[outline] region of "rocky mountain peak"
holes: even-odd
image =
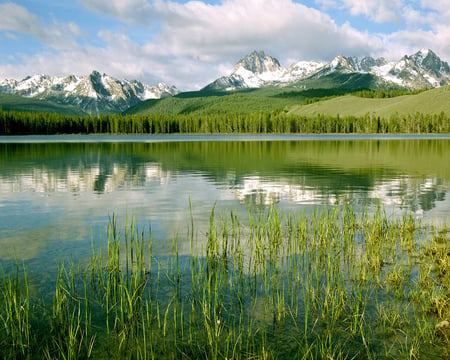
[[[436,55],[432,50],[428,49],[421,49],[415,54],[411,56],[416,65],[427,71],[437,76],[441,76],[444,74],[450,74],[450,68],[447,62],[442,61],[439,56]]]
[[[406,55],[395,64],[389,72],[389,74],[395,76],[400,79],[403,85],[412,88],[432,87],[441,86],[450,83],[450,68],[447,62],[442,61],[432,50],[426,49],[422,49],[412,55]]]
[[[142,100],[160,98],[174,95],[180,92],[175,87],[161,83],[156,86],[150,86],[137,81],[119,80],[106,74],[102,74],[98,71],[94,70],[87,76],[80,76],[70,75],[63,77],[52,77],[48,75],[39,75],[29,76],[20,81],[12,80],[6,80],[0,81],[0,92],[4,92],[32,98],[36,98],[44,100],[48,99],[59,104],[73,105],[79,108],[87,114],[96,115],[100,113],[110,113],[121,112],[138,103]]]
[[[368,56],[358,60],[358,67],[360,71],[367,72],[371,72],[374,67],[379,67],[383,66],[387,64],[387,61],[383,58],[378,58],[376,59],[372,57]]]
[[[450,69],[448,64],[444,62],[432,51],[428,49],[422,49],[413,55],[405,56],[397,62],[389,62],[384,58],[375,58],[368,56],[361,58],[339,55],[335,57],[328,63],[323,63],[311,61],[298,61],[286,69],[282,67],[277,59],[267,55],[262,51],[254,51],[240,60],[235,66],[233,71],[230,75],[221,77],[204,88],[213,90],[228,91],[246,88],[257,88],[267,86],[288,86],[292,85],[303,88],[307,88],[310,82],[316,82],[322,78],[331,78],[331,84],[338,79],[355,79],[355,81],[367,81],[364,86],[385,87],[407,87],[413,89],[442,86],[450,83]],[[366,76],[350,76],[353,74]]]
[[[353,67],[351,61],[349,61],[349,59],[342,55],[337,55],[330,63],[331,67],[335,68],[336,69],[346,69],[353,70]]]
[[[267,72],[273,72],[277,71],[281,69],[281,65],[277,59],[267,55],[262,51],[256,52],[258,51],[253,51],[252,53],[246,56],[239,61],[234,67],[234,71],[236,71],[241,67],[255,74],[261,74]]]

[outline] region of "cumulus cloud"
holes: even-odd
[[[402,21],[405,26],[401,29],[390,33],[384,34],[383,39],[385,46],[385,53],[389,53],[391,57],[396,56],[402,56],[406,54],[410,54],[421,48],[428,48],[432,49],[445,60],[449,59],[450,55],[450,10],[447,0],[420,0],[412,2],[404,0],[401,10]]]
[[[381,44],[376,37],[360,33],[349,25],[339,26],[327,15],[319,11],[294,2],[290,0],[229,0],[215,6],[193,1],[183,4],[159,1],[155,7],[162,18],[161,31],[157,39],[160,43],[164,43],[170,52],[198,58],[205,61],[229,60],[254,49],[263,49],[283,57],[298,55],[313,58],[327,58],[341,52],[349,52],[357,55],[379,48]]]
[[[64,49],[76,46],[75,37],[82,35],[83,32],[75,23],[71,22],[66,24],[62,23],[54,24],[45,24],[40,17],[28,11],[26,8],[13,3],[4,3],[0,5],[0,30],[11,31],[37,37],[43,44],[48,45],[56,49]]]
[[[104,29],[96,33],[96,38],[104,44],[100,47],[90,46],[67,48],[55,57],[47,58],[48,53],[24,59],[25,66],[45,72],[52,69],[61,71],[82,72],[91,67],[119,76],[158,79],[173,83],[183,89],[199,88],[223,73],[225,68],[232,68],[232,64],[253,50],[264,50],[268,53],[279,58],[282,63],[292,58],[312,60],[330,59],[338,53],[361,55],[382,48],[382,41],[375,36],[359,32],[348,24],[338,26],[329,15],[290,0],[225,0],[218,4],[213,5],[198,1],[189,1],[185,3],[157,0],[150,2],[143,0],[81,0],[88,8],[116,18],[122,23],[143,25],[149,28],[154,26],[154,19],[158,19],[158,32],[140,45],[124,34]],[[2,27],[11,30],[32,33],[43,41],[49,36],[40,18],[17,5],[9,4],[18,14],[15,23]],[[74,36],[77,29],[75,24],[61,24],[59,29],[53,26],[52,31],[55,40],[61,37],[65,30]],[[26,24],[31,24],[29,30],[24,29]]]
[[[37,16],[31,13],[25,8],[21,6],[17,5],[13,3],[4,3],[0,5],[0,30],[9,30],[22,32],[28,34],[32,34],[35,29],[39,28],[40,22],[40,18]]]
[[[403,0],[344,0],[343,2],[345,6],[349,9],[352,15],[361,15],[365,16],[374,21],[379,23],[392,22],[399,22],[401,17],[401,12],[403,5]]]
[[[253,50],[263,50],[267,53],[278,58],[284,66],[289,66],[293,60],[317,60],[326,61],[338,54],[356,56],[383,55],[391,59],[411,53],[422,47],[430,47],[444,57],[450,53],[450,13],[446,6],[446,0],[418,0],[413,2],[399,0],[315,0],[321,7],[321,11],[292,0],[225,0],[211,4],[200,1],[179,2],[162,0],[79,0],[93,14],[102,14],[115,21],[115,25],[108,28],[98,28],[82,44],[76,42],[83,34],[81,22],[59,23],[48,23],[22,6],[11,3],[0,4],[0,28],[6,36],[25,34],[33,36],[54,50],[52,54],[42,51],[32,56],[22,56],[22,64],[0,66],[0,76],[14,74],[18,77],[38,72],[53,75],[86,74],[95,69],[122,78],[143,80],[150,83],[164,81],[185,90],[203,87],[209,82],[231,71],[235,62]],[[332,17],[336,8],[354,16],[366,16],[369,22],[402,24],[397,31],[386,33],[372,33],[356,29],[352,24],[352,16],[344,23],[337,24]],[[132,35],[137,32],[141,35],[139,41]]]

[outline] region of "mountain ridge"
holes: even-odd
[[[389,87],[401,87],[411,89],[417,89],[427,87],[437,87],[450,84],[450,68],[447,62],[442,61],[431,49],[422,49],[411,55],[406,55],[396,62],[389,62],[383,58],[375,58],[367,56],[360,59],[356,57],[347,57],[343,55],[337,55],[329,63],[300,61],[291,65],[287,68],[283,68],[277,59],[267,55],[262,51],[254,51],[237,62],[231,74],[223,76],[204,87],[205,90],[228,91],[247,88],[255,88],[269,86],[290,86],[295,85],[306,88],[311,85],[311,81],[332,76],[336,78],[336,74],[370,74],[373,78],[373,82],[378,88]]]
[[[383,58],[375,58],[368,56],[361,58],[338,55],[328,62],[300,61],[294,62],[288,67],[283,67],[278,60],[262,51],[254,51],[238,61],[229,75],[220,77],[198,91],[181,93],[176,87],[161,83],[151,86],[136,80],[120,80],[95,70],[87,76],[70,75],[63,77],[54,77],[44,74],[29,76],[19,81],[10,79],[0,80],[0,93],[12,95],[34,100],[21,102],[13,98],[3,97],[0,101],[4,108],[15,109],[8,103],[9,99],[21,109],[26,108],[26,104],[32,104],[28,110],[53,107],[66,111],[96,116],[100,114],[115,113],[122,113],[152,99],[152,106],[168,97],[184,98],[191,97],[207,97],[213,95],[226,95],[238,91],[251,91],[262,88],[274,88],[274,91],[291,91],[295,92],[316,89],[334,89],[338,93],[362,90],[389,90],[396,89],[409,90],[441,87],[450,83],[450,66],[430,49],[422,49],[411,55],[406,55],[397,61],[388,61]],[[271,96],[266,99],[272,102],[277,97]],[[39,101],[50,103],[40,106]]]
[[[63,77],[54,77],[44,74],[28,76],[21,80],[6,79],[0,82],[0,92],[32,99],[50,101],[57,104],[75,106],[79,108],[84,113],[90,115],[98,115],[102,113],[114,113],[121,112],[147,99],[159,99],[180,93],[176,87],[161,83],[155,86],[151,86],[135,80],[120,80],[95,70],[87,76],[70,75]]]

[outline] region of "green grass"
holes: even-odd
[[[428,115],[438,114],[442,112],[446,114],[450,113],[450,87],[447,86],[442,88],[433,89],[414,95],[408,95],[385,99],[376,99],[362,98],[350,95],[343,96],[320,102],[303,106],[299,105],[294,106],[290,109],[289,114],[308,116],[314,116],[321,114],[328,116],[363,116],[367,114],[388,118],[393,115],[397,114],[401,116],[408,115],[413,115],[417,113]]]
[[[260,112],[266,113],[284,111],[295,105],[327,98],[339,96],[353,92],[353,89],[339,88],[316,88],[306,89],[290,86],[283,88],[270,87],[258,89],[246,89],[227,92],[207,91],[190,92],[182,93],[174,97],[157,100],[148,100],[143,102],[136,106],[129,109],[124,113],[129,115],[136,114],[195,115],[222,114],[240,114]]]
[[[181,258],[178,252],[178,234],[173,236],[171,256],[159,257],[153,254],[151,231],[139,231],[132,221],[126,220],[122,232],[113,216],[108,227],[105,243],[93,248],[89,262],[60,264],[51,301],[29,298],[27,274],[14,265],[10,275],[6,275],[0,288],[0,356],[4,358],[114,359],[257,359],[280,358],[310,359],[323,358],[349,359],[354,358],[436,358],[449,356],[450,330],[445,321],[450,317],[449,231],[445,225],[438,227],[422,225],[406,214],[401,218],[389,217],[380,208],[373,214],[357,214],[348,208],[323,209],[308,216],[301,213],[282,214],[275,206],[263,211],[249,209],[248,220],[240,219],[233,213],[219,215],[213,207],[206,229],[197,229],[192,203],[185,236],[190,245],[190,255]]]
[[[0,93],[0,108],[4,111],[12,111],[10,110],[25,112],[39,112],[54,113],[72,115],[82,115],[84,114],[82,110],[73,106],[67,105],[63,105],[48,101],[30,98],[20,97],[22,96]]]
[[[274,88],[272,89],[251,89],[232,92],[228,93],[214,92],[203,92],[205,91],[183,93],[173,97],[160,100],[148,100],[124,112],[128,115],[141,114],[189,115],[190,114],[228,114],[243,113],[279,111],[298,102],[303,102],[305,96],[300,92],[287,92],[287,96],[284,97],[285,92]]]
[[[368,74],[332,74],[318,79],[308,79],[295,84],[284,87],[269,87],[250,89],[244,89],[226,92],[208,88],[198,91],[182,93],[174,97],[160,100],[147,100],[127,110],[124,114],[164,114],[168,115],[187,114],[203,115],[210,114],[227,114],[263,112],[274,112],[288,110],[293,106],[339,96],[363,90],[374,91],[389,91],[394,90],[377,84],[372,75]],[[404,89],[397,88],[398,91],[408,92]]]

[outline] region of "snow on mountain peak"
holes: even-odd
[[[430,52],[432,52],[431,50],[426,48],[421,48],[423,49],[419,50],[417,54],[420,54],[423,58],[427,57]]]
[[[179,92],[174,86],[170,87],[162,82],[156,86],[150,86],[137,81],[119,80],[106,74],[94,70],[87,76],[79,76],[71,75],[63,77],[53,77],[46,75],[39,75],[29,76],[20,81],[12,80],[5,80],[0,82],[0,92],[5,92],[22,96],[43,99],[50,99],[56,103],[74,105],[79,106],[85,113],[97,115],[100,112],[121,112],[138,103],[143,100],[152,98],[155,99],[174,95]]]
[[[344,66],[348,65],[348,62],[346,58],[342,55],[337,55],[330,63],[331,66],[335,68],[336,68],[340,66]]]
[[[308,61],[300,61],[291,65],[287,74],[288,75],[290,79],[300,79],[305,78],[313,73],[325,65],[324,63]]]
[[[401,80],[402,85],[410,88],[431,87],[438,87],[450,83],[450,68],[447,62],[442,61],[431,49],[422,49],[410,56],[406,55],[395,64],[390,71],[389,74],[394,76]]]
[[[207,88],[229,91],[241,88],[257,88],[269,85],[279,85],[288,84],[299,80],[305,78],[325,64],[309,61],[300,61],[290,66],[289,69],[282,67],[277,59],[271,56],[267,55],[262,51],[254,51],[237,62],[232,73],[228,76],[223,76],[207,86]]]
[[[241,67],[253,73],[257,74],[261,74],[269,72],[276,72],[281,69],[281,65],[277,59],[267,55],[262,51],[255,51],[241,59],[234,67],[234,71],[236,71]]]
[[[276,58],[266,55],[263,51],[250,53],[236,64],[233,72],[228,76],[224,76],[210,84],[205,88],[226,91],[242,88],[256,88],[264,86],[285,86],[307,80],[319,79],[335,73],[346,74],[358,73],[371,75],[376,83],[391,86],[399,86],[411,88],[434,87],[450,83],[450,69],[448,63],[442,61],[431,49],[420,49],[416,54],[405,56],[397,62],[389,62],[382,58],[374,58],[367,56],[360,59],[355,57],[347,57],[343,55],[337,55],[328,63],[301,61],[293,64],[287,69],[282,67]]]

